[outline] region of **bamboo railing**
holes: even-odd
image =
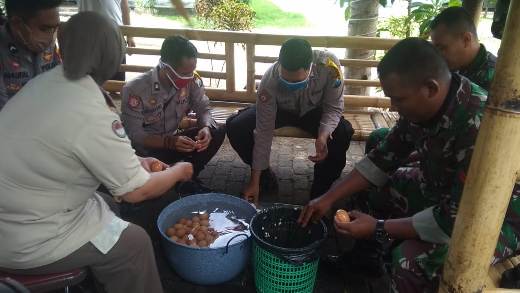
[[[256,72],[256,63],[273,63],[277,57],[256,55],[256,46],[261,45],[279,46],[287,39],[297,35],[279,35],[243,32],[216,31],[208,30],[178,29],[146,28],[142,27],[122,26],[121,29],[124,36],[151,38],[164,38],[174,35],[181,35],[193,41],[211,41],[224,43],[224,54],[219,54],[207,52],[198,54],[199,59],[221,60],[225,62],[225,72],[211,71],[198,71],[200,77],[225,80],[225,88],[215,88],[207,87],[206,92],[212,101],[218,101],[242,103],[252,103],[256,101],[255,84],[262,77],[262,73]],[[300,36],[306,38],[314,47],[333,48],[344,48],[386,50],[393,46],[398,40],[366,37],[318,36]],[[390,108],[390,101],[387,97],[350,95],[346,94],[344,98],[346,108],[374,107],[379,108]],[[376,67],[379,61],[373,60],[340,59],[341,66],[362,67]],[[363,80],[346,78],[344,84],[366,87],[380,87],[379,80]],[[235,44],[245,44],[245,60],[238,63],[245,64],[245,72],[239,72],[244,67],[237,67],[235,55]],[[128,54],[159,55],[159,48],[127,48]],[[134,65],[129,64],[120,66],[123,72],[144,72],[150,70],[151,66]],[[108,81],[104,87],[110,92],[119,92],[124,83],[116,81]],[[236,90],[235,74],[244,74],[246,78],[245,90]]]

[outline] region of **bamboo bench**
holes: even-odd
[[[392,127],[396,122],[399,117],[397,113],[375,108],[369,111],[363,110],[346,110],[342,116],[351,123],[354,130],[353,140],[363,141],[367,139],[370,133],[376,129],[384,127]],[[242,109],[251,105],[251,103],[242,103],[215,101],[214,97],[211,97],[211,90],[208,94],[211,101],[211,112],[213,117],[219,125],[225,124],[227,118]],[[275,131],[275,136],[284,137],[311,138],[312,136],[305,131],[296,127],[283,127]],[[124,84],[123,82],[117,82],[119,88],[114,88],[113,83],[104,88],[109,91],[119,107],[121,99],[120,94],[121,89]]]

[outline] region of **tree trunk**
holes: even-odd
[[[481,13],[482,12],[483,0],[463,0],[463,6],[473,18],[475,25],[478,25]]]
[[[376,35],[377,31],[377,21],[379,4],[377,0],[359,0],[350,2],[351,10],[351,17],[348,24],[348,36],[367,36],[372,37]],[[352,79],[370,79],[370,68],[362,68],[350,67],[345,69],[345,78]],[[349,59],[374,59],[375,55],[375,50],[355,49],[347,49],[346,56]],[[356,86],[346,86],[346,93],[350,95],[368,95],[368,88]]]

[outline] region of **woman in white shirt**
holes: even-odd
[[[164,171],[150,174],[148,170],[155,159],[137,157],[117,115],[109,109],[99,87],[117,71],[123,55],[122,37],[116,24],[97,13],[85,12],[72,16],[65,26],[62,37],[63,65],[33,79],[7,103],[0,115],[0,240],[0,270],[23,274],[46,274],[82,267],[89,267],[98,281],[103,284],[107,292],[162,292],[151,243],[147,234],[139,227],[121,220],[111,212],[107,205],[95,192],[101,182],[116,197],[128,202],[138,202],[157,197],[169,190],[176,182],[189,179],[193,172],[191,164],[180,163]]]

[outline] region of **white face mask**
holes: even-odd
[[[167,78],[169,79],[172,84],[176,89],[180,89],[186,87],[194,77],[194,73],[193,72],[191,76],[182,76],[175,71],[170,65],[162,61],[160,61],[160,67],[162,68],[166,68],[170,70],[171,70],[175,77],[171,77],[169,73],[167,71],[166,74]]]
[[[23,23],[24,28],[28,33],[28,38],[24,37],[23,33],[19,30],[17,32],[18,36],[23,43],[30,51],[37,52],[37,53],[42,52],[50,46],[55,41],[56,37],[56,30],[54,30],[53,34],[46,38],[41,38],[39,39],[35,38],[31,28],[24,22]]]

